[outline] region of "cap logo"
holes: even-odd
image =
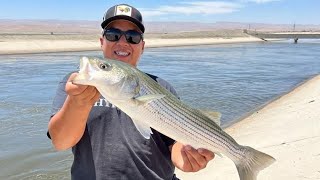
[[[132,12],[132,8],[128,6],[124,5],[120,5],[116,7],[116,11],[115,15],[122,15],[131,16]]]

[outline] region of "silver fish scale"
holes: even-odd
[[[242,157],[244,155],[239,146],[233,138],[226,133],[208,117],[204,115],[199,111],[189,107],[180,102],[176,97],[160,86],[152,79],[145,75],[139,76],[140,80],[140,90],[139,95],[156,94],[162,94],[166,96],[159,100],[155,100],[145,105],[139,112],[147,117],[152,114],[147,120],[153,128],[166,135],[180,142],[189,144],[195,147],[201,147],[209,149],[213,151],[217,151],[226,153],[238,158]],[[156,118],[151,118],[153,116]]]

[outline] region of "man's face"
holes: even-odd
[[[137,66],[140,57],[143,52],[145,43],[142,39],[139,44],[134,44],[128,43],[124,35],[123,34],[119,40],[120,41],[113,42],[109,41],[104,37],[100,37],[101,48],[103,52],[105,58],[114,59],[119,60],[125,62],[134,66]],[[122,31],[134,30],[140,32],[141,32],[137,26],[129,21],[123,20],[116,20],[114,21],[108,25],[107,29],[110,28],[114,28],[118,29]]]

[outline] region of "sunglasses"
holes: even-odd
[[[134,30],[130,30],[126,31],[125,32],[115,28],[111,28],[109,29],[105,29],[103,33],[103,34],[108,41],[114,42],[119,41],[119,40],[123,34],[125,37],[128,43],[135,44],[141,43],[140,42],[142,39],[143,41],[143,34]]]

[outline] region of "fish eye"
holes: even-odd
[[[100,63],[99,65],[100,69],[105,70],[111,70],[112,66],[110,64],[106,63]]]

